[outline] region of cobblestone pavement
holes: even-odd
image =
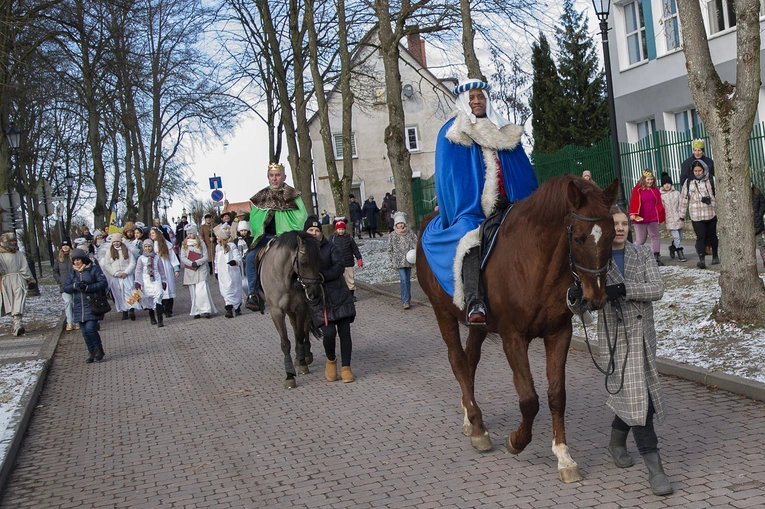
[[[543,406],[535,423],[535,437],[525,452],[513,457],[503,448],[505,437],[520,421],[510,370],[498,343],[486,342],[477,378],[478,396],[495,447],[491,452],[478,453],[461,433],[460,395],[430,308],[418,305],[404,312],[398,300],[358,290],[358,317],[353,326],[355,383],[326,382],[322,373],[325,358],[321,344],[314,340],[312,374],[299,377],[296,390],[283,389],[283,360],[271,318],[247,311],[243,317],[192,320],[188,313],[187,290],[181,288],[175,316],[161,329],[151,326],[144,311],[136,322],[120,321],[113,312],[101,329],[107,357],[103,363],[85,364],[85,347],[79,333],[65,333],[60,340],[48,377],[0,504],[4,508],[132,507],[285,507],[382,508],[557,507],[569,508],[762,507],[765,503],[765,458],[758,446],[765,441],[765,404],[677,379],[662,377],[670,417],[657,427],[665,467],[676,491],[665,499],[651,495],[643,464],[624,470],[613,467],[606,450],[612,416],[604,405],[603,382],[586,353],[572,351],[569,356],[567,434],[572,456],[578,463],[585,480],[567,485],[559,482],[553,454],[541,342],[532,343],[531,362]],[[638,459],[633,441],[629,451]]]

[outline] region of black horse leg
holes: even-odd
[[[310,373],[306,359],[306,339],[302,317],[290,312],[289,317],[292,328],[295,335],[295,345],[296,359],[298,367],[298,374],[302,375]]]
[[[297,385],[295,378],[296,374],[291,355],[291,345],[286,326],[284,313],[280,310],[276,309],[272,309],[271,313],[272,319],[281,339],[281,346],[284,357],[284,364],[286,375],[286,379],[284,383],[284,388],[295,388]]]

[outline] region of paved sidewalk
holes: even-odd
[[[606,451],[611,414],[604,405],[603,381],[584,352],[571,351],[568,366],[567,436],[572,455],[579,464],[585,480],[565,486],[558,479],[551,444],[550,416],[545,404],[544,357],[541,342],[531,344],[531,363],[542,405],[531,445],[517,457],[507,453],[502,443],[520,419],[511,373],[499,345],[487,341],[477,376],[478,397],[495,446],[492,452],[477,453],[462,434],[458,390],[430,308],[419,304],[404,312],[395,298],[359,290],[358,317],[353,326],[355,384],[329,383],[323,377],[324,354],[320,343],[314,340],[312,374],[299,377],[297,389],[284,390],[282,357],[271,318],[250,312],[234,319],[193,320],[187,314],[187,290],[181,288],[175,315],[162,330],[149,325],[145,312],[136,322],[120,321],[114,313],[102,325],[107,361],[87,366],[81,335],[66,332],[61,338],[14,470],[0,500],[2,508],[129,507],[386,507],[596,507],[603,508],[640,507],[759,507],[765,500],[765,460],[754,446],[765,441],[765,404],[673,377],[662,377],[670,416],[658,429],[665,466],[677,493],[663,499],[650,494],[642,464],[623,470],[614,468]]]

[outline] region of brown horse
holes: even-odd
[[[578,177],[562,176],[546,182],[530,196],[516,204],[499,231],[494,250],[483,273],[489,311],[487,326],[469,328],[466,346],[462,347],[459,324],[464,322],[465,312],[458,309],[433,274],[420,243],[417,252],[418,281],[430,299],[442,336],[448,348],[448,357],[462,392],[462,405],[464,412],[463,433],[471,438],[472,446],[481,451],[491,450],[492,444],[474,395],[475,372],[480,359],[482,345],[488,333],[498,333],[502,339],[503,349],[513,372],[513,381],[518,394],[522,420],[518,429],[509,433],[505,446],[513,454],[520,453],[531,442],[533,421],[539,409],[539,399],[535,390],[528,358],[528,348],[532,339],[539,337],[544,339],[549,387],[548,402],[552,417],[553,433],[552,449],[558,460],[559,477],[564,483],[582,480],[577,465],[570,457],[566,443],[564,417],[566,401],[565,382],[565,364],[572,334],[571,313],[567,306],[567,290],[576,278],[582,281],[584,304],[589,310],[600,309],[606,302],[605,283],[615,231],[609,209],[616,199],[618,182],[614,181],[604,192],[591,182]],[[432,218],[428,216],[422,224],[421,232]]]

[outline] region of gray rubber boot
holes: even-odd
[[[608,450],[612,457],[616,466],[620,468],[627,468],[633,465],[634,461],[629,454],[626,447],[626,442],[629,432],[630,431],[621,431],[611,427],[611,438],[608,446]]]
[[[649,473],[649,483],[654,495],[661,496],[665,496],[673,493],[674,490],[665,473],[662,466],[661,459],[658,452],[644,455],[643,458]]]

